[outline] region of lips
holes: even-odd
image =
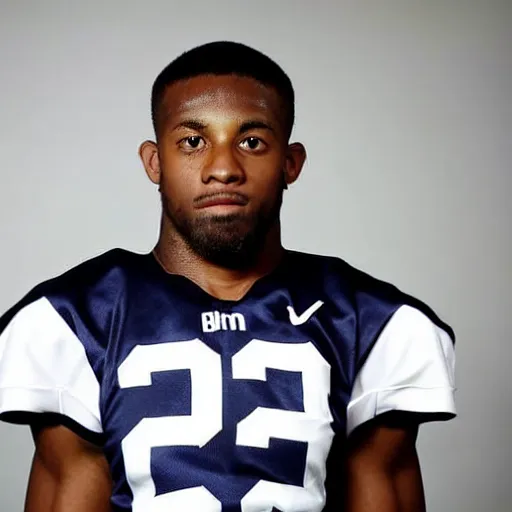
[[[237,193],[217,193],[215,194],[201,196],[194,201],[195,208],[199,209],[218,206],[244,206],[248,203],[248,199],[245,195]]]

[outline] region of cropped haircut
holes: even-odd
[[[202,75],[233,75],[251,78],[266,86],[274,88],[281,98],[286,134],[288,138],[293,128],[295,115],[295,95],[291,80],[279,65],[263,53],[243,44],[229,41],[218,41],[199,46],[183,53],[162,70],[153,84],[151,99],[151,112],[154,130],[157,137],[163,99],[167,88],[173,83]]]

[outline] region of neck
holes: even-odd
[[[245,269],[232,269],[220,266],[204,259],[191,250],[185,241],[168,222],[163,222],[159,239],[153,252],[156,258],[166,272],[185,276],[202,288],[211,295],[223,300],[240,300],[256,281],[276,268],[285,253],[281,243],[280,225],[278,221],[269,231],[262,248],[257,256],[253,265]]]

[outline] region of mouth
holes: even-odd
[[[197,209],[201,209],[217,207],[224,209],[228,208],[229,209],[238,208],[248,205],[249,199],[244,194],[221,192],[219,193],[200,196],[194,200],[194,207]]]

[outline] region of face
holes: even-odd
[[[304,147],[299,144],[289,145],[281,99],[276,91],[250,78],[232,76],[215,76],[205,75],[175,83],[167,89],[161,109],[158,130],[158,144],[146,142],[141,146],[140,153],[149,177],[155,183],[159,184],[162,198],[164,220],[201,257],[226,267],[240,267],[249,264],[263,247],[269,231],[279,224],[279,215],[284,187],[297,179],[305,158]]]

